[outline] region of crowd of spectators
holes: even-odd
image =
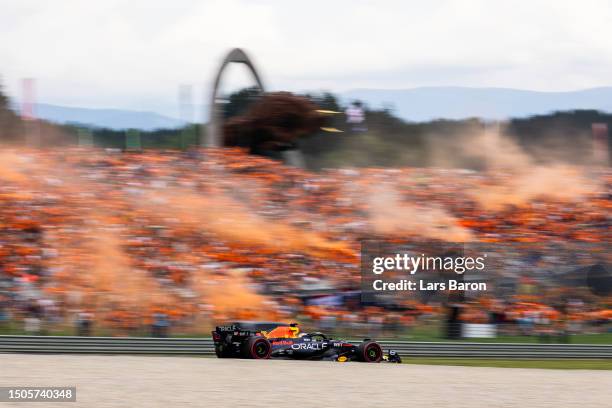
[[[82,334],[107,333],[114,335],[188,333],[204,333],[214,322],[232,319],[298,320],[323,329],[356,331],[405,331],[419,322],[443,318],[446,309],[443,295],[429,299],[406,295],[391,305],[361,305],[358,296],[360,281],[359,249],[361,239],[444,240],[496,246],[490,292],[464,301],[462,319],[467,322],[511,322],[508,330],[526,334],[562,326],[572,332],[587,321],[590,327],[605,327],[612,317],[610,295],[596,295],[564,278],[571,272],[594,262],[609,265],[610,223],[612,173],[607,169],[587,169],[579,178],[582,188],[560,192],[544,189],[541,194],[514,184],[517,179],[502,170],[483,172],[429,168],[328,170],[316,174],[236,149],[196,149],[185,152],[128,152],[72,148],[59,150],[6,150],[0,158],[0,326],[35,333],[64,329]],[[577,180],[573,173],[566,183]]]

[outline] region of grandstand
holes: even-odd
[[[491,279],[494,291],[465,303],[461,319],[466,322],[505,322],[510,334],[556,332],[605,331],[610,323],[610,296],[588,286],[590,282],[561,279],[570,269],[595,260],[609,266],[609,199],[612,174],[606,168],[562,173],[582,187],[571,194],[545,191],[537,195],[521,184],[512,185],[503,169],[484,173],[425,168],[338,170],[312,173],[234,148],[201,149],[186,153],[174,151],[134,152],[74,148],[61,150],[4,149],[0,163],[0,331],[73,333],[86,322],[87,333],[130,335],[156,333],[202,333],[215,321],[229,319],[295,319],[318,327],[355,333],[408,333],[417,326],[445,319],[445,298],[403,297],[394,307],[360,306],[358,299],[360,240],[367,237],[463,241],[496,245],[501,260]],[[588,247],[588,260],[576,255]]]

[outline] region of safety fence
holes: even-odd
[[[58,336],[0,336],[0,353],[85,354],[128,354],[163,355],[192,355],[211,356],[215,354],[211,338],[153,338],[131,337],[80,337]],[[509,359],[612,359],[612,345],[560,344],[504,343],[448,342],[428,342],[380,341],[383,348],[396,350],[401,356],[410,357],[492,358]]]

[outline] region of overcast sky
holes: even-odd
[[[309,90],[340,91],[357,88],[389,88],[394,89],[446,85],[485,87],[506,87],[547,91],[570,90],[612,85],[612,7],[609,0],[568,1],[554,0],[493,1],[489,0],[387,1],[343,0],[326,1],[168,0],[0,0],[0,76],[10,96],[19,98],[21,77],[37,78],[37,101],[70,106],[125,108],[156,111],[176,117],[179,84],[193,84],[196,103],[201,103],[222,57],[231,47],[243,47],[252,57],[269,89],[298,91]],[[237,66],[228,71],[224,88],[230,89],[249,84],[246,73]]]

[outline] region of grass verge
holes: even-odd
[[[409,364],[436,365],[459,366],[490,367],[517,368],[567,369],[612,370],[612,360],[596,359],[572,359],[550,360],[512,359],[514,360],[490,359],[444,358],[416,358],[404,357],[402,363]]]

